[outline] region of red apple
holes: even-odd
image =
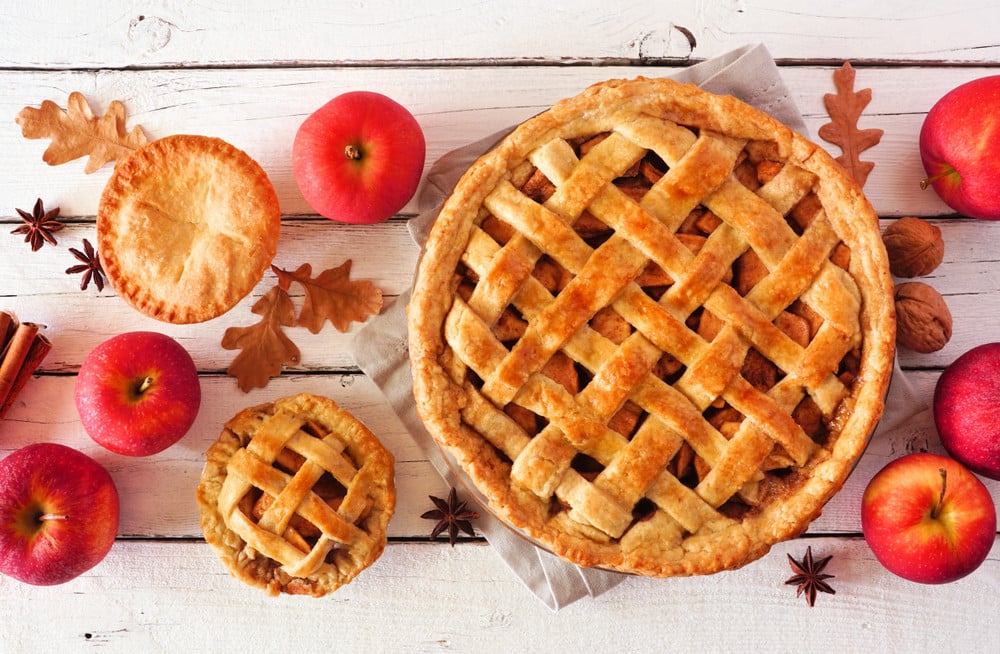
[[[924,189],[929,184],[950,207],[969,217],[993,220],[1000,219],[1000,119],[1000,74],[974,80],[959,86],[946,94],[931,109],[924,120],[919,139],[919,147],[923,165],[928,176],[921,184]]]
[[[423,169],[425,154],[425,140],[419,124],[406,108],[386,96],[374,92],[356,91],[338,96],[310,115],[298,129],[293,145],[293,171],[298,187],[311,207],[325,217],[347,223],[368,224],[385,220],[400,210],[415,193]]]
[[[976,472],[992,479],[1000,480],[1000,343],[990,343],[973,348],[954,361],[939,378],[935,391],[933,406],[935,422],[943,445],[951,455]]]
[[[878,560],[894,574],[915,582],[934,584],[954,581],[971,573],[984,561],[992,546],[996,535],[996,511],[989,491],[973,473],[952,458],[932,453],[914,453],[892,461],[873,477],[863,494],[861,514],[864,537]]]
[[[109,551],[116,537],[119,517],[119,497],[110,474],[92,458],[70,447],[53,443],[36,443],[19,449],[0,461],[0,572],[26,583],[37,585],[55,585],[71,580],[99,563]]]
[[[82,364],[75,385],[76,406],[85,430],[97,443],[116,453],[131,456],[144,456],[160,452],[178,441],[191,428],[200,407],[201,393],[197,370],[188,352],[171,337],[155,332],[129,332],[114,337],[102,343],[89,353]]]

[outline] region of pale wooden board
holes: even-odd
[[[310,392],[331,397],[372,429],[396,458],[397,508],[388,533],[397,538],[425,538],[434,524],[418,516],[432,507],[427,496],[445,497],[448,489],[396,416],[389,410],[375,384],[362,374],[332,374],[318,375],[283,375],[265,388],[243,395],[230,378],[217,375],[202,376],[203,405],[190,432],[177,444],[154,456],[136,458],[117,455],[104,450],[88,437],[80,424],[73,401],[74,376],[46,376],[33,380],[3,423],[0,458],[20,447],[38,441],[59,442],[78,449],[95,458],[110,471],[120,492],[122,505],[119,535],[126,538],[139,537],[201,538],[195,492],[204,462],[204,452],[219,434],[223,423],[243,408],[300,392]],[[841,492],[827,505],[822,516],[809,528],[812,534],[859,534],[861,494],[871,477],[888,462],[906,453],[922,450],[944,453],[935,431],[902,431],[893,435],[876,435]],[[920,396],[929,404],[937,377],[937,372],[912,372],[907,374]],[[1000,504],[1000,481],[985,480],[995,499]]]
[[[57,233],[58,248],[47,245],[35,253],[18,237],[6,237],[12,225],[0,225],[0,297],[0,307],[16,313],[21,319],[41,324],[54,347],[42,365],[45,372],[76,371],[87,353],[106,338],[125,331],[148,330],[163,332],[175,338],[187,348],[201,371],[225,371],[237,353],[220,347],[226,328],[256,324],[261,317],[251,311],[255,302],[278,282],[275,274],[269,269],[252,293],[224,315],[197,325],[173,325],[142,315],[117,296],[109,285],[100,293],[93,285],[81,293],[79,275],[68,275],[63,272],[77,261],[67,248],[81,249],[84,237],[94,243],[96,231],[93,221],[74,223]],[[351,260],[351,280],[369,280],[383,291],[386,309],[411,283],[419,250],[408,234],[405,220],[395,220],[373,227],[361,228],[325,220],[285,220],[273,265],[290,271],[310,262],[313,276]],[[292,328],[287,333],[302,351],[300,370],[342,370],[355,368],[347,346],[358,328],[356,322],[343,334],[327,322],[317,335],[304,328]],[[301,306],[303,291],[297,283],[289,291],[297,308]]]
[[[229,141],[259,161],[274,183],[284,215],[312,214],[296,186],[291,169],[291,148],[296,130],[307,115],[336,95],[361,88],[389,95],[412,111],[426,134],[428,167],[445,153],[529,118],[562,98],[575,95],[592,83],[611,78],[670,73],[670,68],[634,67],[465,67],[428,68],[172,70],[65,72],[0,71],[0,116],[10,116],[11,122],[0,121],[0,197],[11,199],[0,207],[0,216],[14,216],[14,206],[29,207],[38,195],[70,216],[94,216],[112,166],[84,176],[82,159],[52,168],[41,162],[48,140],[25,140],[13,119],[24,106],[39,106],[46,98],[64,107],[70,91],[83,92],[99,115],[113,99],[123,101],[128,113],[128,126],[141,125],[151,139],[177,133],[208,134]],[[992,73],[990,68],[859,68],[855,88],[873,88],[873,98],[859,126],[884,129],[882,142],[861,156],[876,165],[864,190],[882,216],[916,215],[934,216],[954,213],[932,193],[918,189],[924,174],[916,141],[925,114],[938,98],[959,83]],[[824,94],[835,92],[831,75],[836,67],[783,67],[782,74],[815,140],[820,126],[829,121],[823,103]],[[404,208],[403,213],[415,213],[415,200]],[[835,157],[840,154],[838,147],[824,143]]]
[[[44,376],[33,381],[0,426],[0,458],[20,447],[38,441],[58,442],[83,451],[105,466],[114,477],[121,501],[120,537],[201,537],[195,493],[204,463],[204,452],[217,438],[225,422],[242,409],[305,391],[330,397],[365,423],[391,451],[396,459],[397,509],[389,535],[396,537],[426,537],[434,523],[418,517],[432,506],[427,495],[446,497],[448,488],[394,414],[387,407],[380,392],[368,378],[361,374],[285,375],[265,388],[243,395],[231,378],[214,375],[202,377],[202,405],[192,429],[179,443],[151,457],[127,457],[108,452],[90,439],[80,423],[73,400],[75,376]]]
[[[33,588],[0,577],[0,614],[4,615],[3,648],[9,652],[52,651],[148,652],[158,651],[409,652],[659,651],[892,652],[940,651],[995,652],[1000,646],[1000,633],[990,609],[1000,578],[1000,548],[996,547],[979,571],[957,582],[941,586],[916,585],[885,572],[862,539],[820,539],[779,544],[769,555],[743,569],[706,578],[628,579],[597,599],[584,599],[554,614],[532,597],[486,545],[437,546],[390,543],[382,557],[351,583],[325,598],[270,597],[229,577],[208,546],[201,543],[118,542],[104,562],[71,583],[51,588]],[[820,594],[812,609],[783,582],[792,575],[785,554],[801,559],[808,544],[817,556],[834,555],[827,568],[836,595]]]
[[[595,0],[543,5],[527,0],[472,4],[458,0],[411,2],[400,0],[331,3],[299,0],[281,4],[259,0],[239,3],[136,3],[125,0],[102,1],[99,12],[89,5],[62,0],[44,3],[6,3],[0,11],[7,36],[0,45],[0,67],[86,67],[244,65],[299,65],[312,62],[384,63],[389,60],[448,62],[471,59],[499,63],[511,62],[584,63],[599,61],[683,62],[711,57],[749,42],[765,41],[777,58],[799,60],[877,59],[916,62],[988,62],[997,59],[996,25],[1000,22],[1000,9],[995,3],[967,0],[945,3],[920,0],[904,5],[866,0],[841,0],[828,6],[778,0],[747,2],[740,0],[682,0],[648,3],[611,3]]]
[[[27,320],[47,326],[45,332],[55,345],[41,367],[44,372],[75,372],[86,354],[100,342],[123,331],[142,330],[160,331],[177,339],[190,351],[200,371],[224,372],[237,353],[221,348],[222,335],[228,327],[251,325],[260,319],[250,311],[255,301],[276,284],[276,276],[269,270],[253,292],[224,315],[200,325],[172,325],[149,318],[132,309],[108,287],[99,294],[94,286],[81,293],[78,275],[65,275],[64,270],[77,262],[67,248],[81,248],[82,239],[95,240],[93,222],[73,223],[57,234],[59,247],[46,246],[34,254],[20,238],[3,236],[4,226],[0,224],[0,306]],[[947,218],[932,221],[942,229],[945,246],[944,263],[929,276],[917,279],[937,289],[945,297],[954,321],[952,341],[939,352],[924,355],[901,348],[899,358],[904,368],[943,368],[974,345],[1000,340],[994,317],[1000,315],[1000,275],[997,271],[1000,222]],[[352,259],[351,279],[368,279],[384,291],[386,308],[411,285],[419,249],[409,236],[405,219],[395,219],[366,229],[322,220],[285,219],[275,265],[290,270],[307,261],[313,265],[313,275]],[[359,326],[353,323],[347,333],[340,333],[328,322],[317,335],[302,328],[290,329],[289,335],[302,351],[302,360],[294,371],[355,370],[349,346]],[[301,290],[294,284],[291,290],[296,305],[302,303]],[[883,220],[883,228],[893,221]]]
[[[304,354],[302,367],[245,396],[221,373],[232,357],[218,345],[225,327],[250,323],[250,307],[274,280],[270,274],[235,310],[203,326],[172,326],[143,318],[107,291],[81,293],[62,271],[75,262],[64,249],[92,236],[97,201],[111,168],[84,177],[82,160],[53,169],[40,162],[46,142],[23,140],[13,118],[21,107],[82,90],[100,113],[113,98],[125,101],[131,125],[142,124],[152,138],[187,131],[223,137],[258,158],[276,185],[286,222],[276,264],[289,267],[308,260],[318,270],[354,258],[354,276],[374,279],[392,298],[408,286],[416,254],[402,219],[363,229],[299,218],[311,213],[295,187],[289,161],[293,132],[309,112],[340,92],[363,88],[387,93],[413,110],[428,137],[428,165],[446,151],[519,121],[603,78],[655,74],[759,40],[785,65],[782,72],[813,136],[827,119],[821,97],[834,89],[830,74],[845,58],[859,61],[857,86],[875,90],[860,125],[885,129],[882,143],[863,156],[877,164],[866,190],[881,216],[946,216],[951,211],[931,193],[916,189],[922,172],[915,141],[924,115],[936,99],[961,82],[996,72],[999,61],[995,32],[1000,6],[980,1],[891,3],[850,0],[816,6],[777,0],[610,5],[589,0],[547,8],[546,20],[538,20],[538,3],[419,3],[386,0],[358,3],[155,3],[109,0],[98,7],[65,1],[0,5],[5,37],[0,43],[0,231],[14,228],[14,207],[29,208],[37,196],[81,222],[67,229],[59,247],[32,254],[16,238],[0,235],[0,306],[46,324],[56,343],[42,377],[32,381],[0,431],[0,455],[29,441],[54,440],[77,446],[107,464],[123,493],[122,536],[105,562],[79,579],[55,588],[33,588],[0,577],[0,651],[440,651],[647,651],[653,649],[705,651],[998,651],[1000,631],[994,620],[1000,576],[997,546],[981,570],[954,585],[930,587],[907,583],[884,571],[857,534],[859,497],[870,476],[892,458],[917,449],[940,450],[933,436],[912,433],[875,437],[848,483],[809,531],[842,536],[792,540],[742,571],[705,578],[662,580],[632,579],[603,597],[552,614],[526,592],[487,546],[392,542],[378,563],[328,600],[269,599],[229,578],[200,536],[192,497],[205,449],[223,421],[245,405],[304,390],[329,394],[365,420],[396,454],[399,504],[389,532],[396,539],[422,539],[430,523],[419,518],[429,495],[448,490],[366,378],[356,373],[347,350],[350,337],[327,327],[319,335],[294,334]],[[172,334],[191,350],[204,374],[205,402],[194,429],[179,445],[149,459],[127,459],[101,451],[84,435],[71,402],[73,374],[87,351],[106,337],[130,329],[154,329]],[[995,225],[945,218],[946,263],[927,280],[944,293],[956,317],[953,343],[936,355],[900,354],[903,366],[929,370],[910,374],[922,397],[928,398],[941,368],[970,346],[1000,339]],[[809,543],[819,555],[833,553],[836,596],[822,596],[812,611],[782,583],[790,574],[784,553],[801,556]],[[969,68],[921,64],[967,62]],[[694,50],[678,26],[692,32]]]

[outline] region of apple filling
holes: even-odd
[[[797,472],[796,457],[777,442],[764,460],[756,477],[715,508],[725,516],[738,521],[775,498],[792,492],[804,481]],[[838,407],[821,408],[807,393],[790,415],[811,441],[815,449],[830,449],[837,433]],[[800,348],[808,348],[823,327],[824,317],[799,298],[783,309],[772,324]],[[598,371],[559,349],[547,362],[541,372],[575,397],[582,397]],[[726,266],[722,281],[745,299],[772,272],[750,246]],[[669,168],[656,154],[650,151],[613,182],[617,188],[638,203]],[[742,185],[755,193],[782,172],[783,163],[768,159],[765,151],[747,147],[736,161],[734,175]],[[665,468],[687,488],[697,489],[711,473],[711,467],[687,440],[680,439]],[[683,220],[675,235],[679,242],[696,256],[723,222],[706,206],[700,205]],[[751,346],[744,356],[739,375],[760,393],[769,394],[788,373]],[[596,313],[586,326],[616,346],[623,346],[637,329],[610,304]],[[493,336],[511,351],[530,328],[530,320],[516,307],[517,294],[491,327]],[[734,439],[746,416],[720,395],[701,412],[702,418],[726,439]],[[549,255],[541,253],[530,274],[554,298],[564,291],[576,276]],[[557,188],[538,168],[527,163],[513,173],[512,184],[533,201],[543,205]],[[607,422],[607,427],[631,441],[649,417],[637,401],[627,397]],[[530,439],[545,431],[550,422],[514,397],[501,410]],[[586,210],[572,224],[573,231],[594,250],[612,238],[616,230]],[[658,302],[675,283],[668,273],[651,260],[634,280],[645,295]],[[680,317],[698,337],[712,344],[727,324],[706,308],[699,307]],[[810,192],[785,214],[786,223],[800,237],[822,209],[817,197]],[[517,235],[519,230],[484,209],[477,226],[501,248]],[[661,354],[649,373],[671,386],[684,376],[688,368],[672,354]],[[475,263],[465,259],[456,272],[457,296],[470,304],[480,280]],[[859,372],[860,344],[854,344],[843,357],[835,374],[848,395]],[[572,458],[571,467],[585,480],[593,481],[607,469],[593,457],[581,453]],[[850,267],[851,250],[841,242],[830,250],[829,261],[844,271]],[[633,525],[655,514],[655,503],[640,497],[633,507]],[[570,141],[578,159],[605,139],[607,134]],[[572,510],[572,503],[555,491],[549,509],[552,514]],[[469,366],[462,373],[475,389],[483,391],[483,379]],[[496,449],[502,461],[511,466],[514,462],[501,446]],[[496,438],[484,433],[487,440]]]
[[[217,441],[209,447],[197,494],[202,528],[208,541],[232,575],[269,593],[324,595],[350,581],[380,555],[386,544],[386,528],[395,506],[394,458],[366,426],[327,397],[303,393],[244,409],[227,421]]]
[[[279,535],[304,554],[309,554],[313,551],[323,532],[315,525],[296,511],[291,514],[284,529]],[[347,494],[347,489],[328,471],[323,471],[312,487],[311,492],[334,511],[339,510]],[[241,512],[259,523],[275,502],[274,496],[252,485],[238,505]],[[283,472],[292,479],[301,469],[307,458],[286,447],[280,450],[273,461],[274,468]],[[324,429],[312,420],[302,425],[300,431],[318,439],[322,439],[327,435]],[[363,527],[364,521],[370,514],[374,502],[366,500],[362,509],[353,520],[354,525]],[[324,558],[324,563],[334,563],[337,546],[336,542]]]

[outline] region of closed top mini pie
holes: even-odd
[[[892,367],[895,327],[891,280],[876,215],[855,182],[826,152],[774,119],[742,102],[662,78],[603,82],[525,122],[470,168],[447,199],[426,241],[408,311],[416,409],[431,434],[456,459],[497,516],[562,557],[578,564],[656,576],[708,573],[738,567],[763,555],[773,543],[800,534],[842,485],[880,417]]]
[[[103,269],[116,292],[143,313],[168,323],[191,323],[209,320],[227,311],[253,289],[274,257],[280,230],[280,210],[276,194],[264,170],[245,153],[220,139],[202,136],[178,135],[155,140],[133,153],[116,167],[102,194],[97,219],[98,248]]]

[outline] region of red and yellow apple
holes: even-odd
[[[400,210],[415,193],[424,166],[425,140],[418,122],[406,108],[385,95],[364,91],[354,91],[337,96],[310,115],[298,129],[293,144],[292,160],[294,177],[306,201],[319,214],[331,219],[347,223],[370,224],[385,220]]]
[[[121,334],[105,341],[92,350],[83,361],[75,385],[75,401],[82,424],[92,439],[112,452],[132,456],[146,456],[162,451],[182,438],[192,426],[200,407],[201,393],[197,370],[191,356],[177,341],[162,333],[138,331]]]
[[[23,582],[36,585],[55,585],[71,580],[98,564],[111,549],[117,533],[119,517],[119,497],[111,476],[98,462],[73,448],[53,443],[36,443],[19,449],[0,461],[0,572]]]
[[[922,187],[932,186],[945,203],[960,213],[973,218],[995,220],[1000,219],[1000,74],[977,79],[958,86],[943,96],[929,111],[922,126],[919,138],[919,148],[924,168],[928,177],[921,183]]]
[[[934,419],[943,445],[948,453],[974,471],[991,479],[1000,480],[1000,343],[990,343],[975,347],[963,354],[945,369],[937,382],[933,404]]]
[[[964,577],[980,566],[990,551],[996,535],[996,510],[989,491],[973,473],[952,458],[932,453],[914,453],[892,461],[874,476],[863,493],[861,514],[864,537],[878,560],[891,572],[910,581],[931,584],[947,583]]]

